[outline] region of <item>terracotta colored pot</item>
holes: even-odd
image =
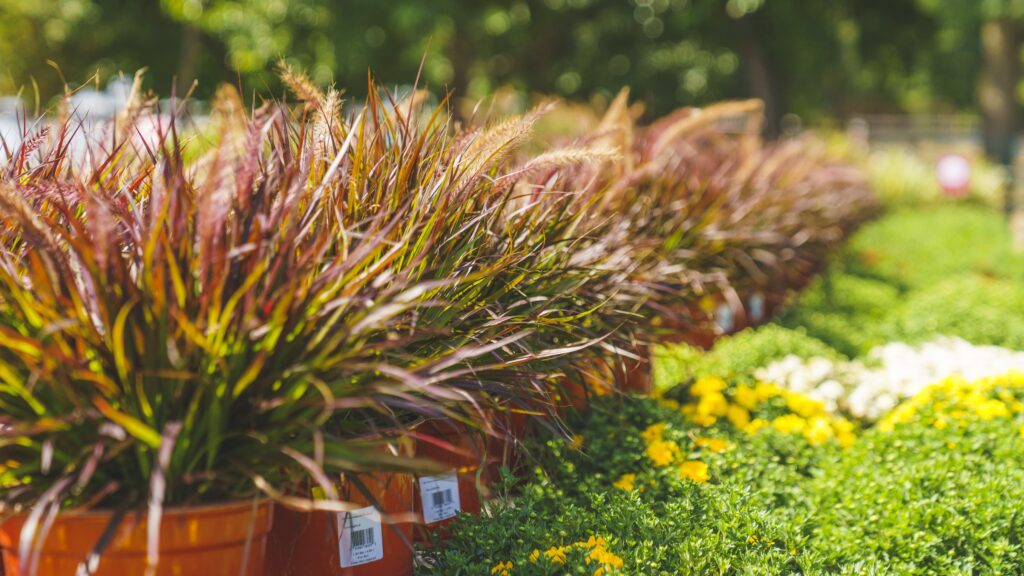
[[[488,416],[492,425],[498,432],[497,436],[486,436],[487,454],[488,454],[486,476],[489,482],[496,482],[500,480],[500,468],[504,466],[510,469],[514,474],[522,464],[521,452],[518,443],[529,433],[530,415],[541,416],[546,412],[542,409],[530,410],[526,409],[507,407],[506,409],[489,411]]]
[[[423,516],[424,522],[417,531],[417,539],[424,542],[429,541],[431,533],[437,533],[443,537],[447,535],[444,526],[451,523],[458,513],[479,514],[481,507],[481,490],[486,488],[487,476],[485,472],[489,459],[488,444],[482,433],[471,430],[462,424],[444,420],[431,420],[416,428],[418,436],[416,455],[450,466],[450,473],[419,477],[416,486],[415,511]]]
[[[638,345],[634,353],[641,358],[640,360],[624,357],[617,360],[612,366],[612,370],[615,380],[619,385],[622,391],[644,394],[649,394],[652,389],[649,348],[645,345]]]
[[[264,569],[263,561],[268,533],[272,522],[272,507],[270,503],[237,502],[227,504],[165,509],[160,529],[159,565],[155,573],[159,576],[235,576],[271,576]],[[69,512],[59,516],[43,545],[36,575],[41,576],[72,576],[104,532],[111,517],[109,512],[92,511],[88,512]],[[96,576],[143,575],[146,568],[147,540],[145,515],[127,514],[99,563]],[[0,525],[0,542],[5,576],[19,576],[17,545],[26,516],[17,514]]]
[[[374,473],[360,475],[360,480],[374,498],[374,504],[350,481],[341,481],[339,488],[339,498],[360,506],[359,510],[347,513],[295,511],[281,506],[276,507],[273,527],[268,538],[266,561],[268,576],[375,576],[380,575],[411,576],[413,572],[413,523],[400,517],[410,515],[413,509],[413,479],[411,475],[399,473]],[[388,518],[397,519],[389,524]]]

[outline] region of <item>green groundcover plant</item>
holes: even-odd
[[[823,357],[834,360],[841,360],[844,356],[826,344],[810,335],[802,328],[785,328],[775,323],[752,329],[747,329],[719,340],[711,351],[704,353],[686,344],[657,347],[653,352],[652,375],[656,390],[664,390],[689,380],[705,376],[720,375],[724,377],[750,379],[755,370],[789,355],[795,355],[801,358]]]
[[[794,411],[780,410],[771,399],[755,414],[779,414],[770,426],[750,433],[725,422],[701,427],[670,402],[643,399],[613,400],[598,405],[578,424],[579,436],[570,444],[556,438],[536,447],[541,454],[532,480],[493,504],[488,516],[459,518],[448,546],[429,550],[423,574],[605,574],[609,573],[678,574],[1002,574],[1018,572],[1024,561],[1024,531],[1015,502],[1024,496],[1020,460],[1024,445],[1024,374],[969,383],[952,380],[938,384],[893,412],[889,418],[844,447],[835,442],[816,443],[786,427]],[[677,462],[659,467],[655,447],[668,441],[678,446]],[[586,555],[596,539],[621,562],[602,563]],[[706,476],[688,474],[679,464],[696,460],[707,463]],[[729,386],[724,392],[733,397],[736,387]]]

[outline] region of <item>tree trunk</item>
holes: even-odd
[[[1019,76],[1018,53],[1018,41],[1016,23],[1009,19],[999,19],[983,23],[981,36],[983,60],[979,89],[979,100],[983,118],[983,127],[986,151],[990,156],[1004,164],[1011,164],[1012,142],[1015,135],[1017,118],[1015,97],[1016,85]]]
[[[193,25],[185,22],[182,26],[181,49],[178,70],[175,86],[177,96],[182,97],[187,94],[196,78],[200,58],[202,54],[202,37],[200,31]]]
[[[743,59],[751,94],[764,102],[764,137],[770,140],[777,139],[781,133],[781,120],[785,113],[781,82],[765,51],[758,26],[753,20],[757,14],[738,20],[739,27],[743,40],[742,51]]]

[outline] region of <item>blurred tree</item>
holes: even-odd
[[[46,59],[53,59],[71,82],[83,81],[98,70],[103,76],[147,66],[150,85],[165,94],[176,76],[180,92],[198,78],[200,96],[209,95],[219,81],[240,79],[255,91],[279,90],[272,63],[282,56],[320,82],[337,82],[356,98],[363,95],[368,67],[384,82],[411,82],[423,60],[423,82],[436,91],[451,90],[475,100],[505,85],[522,91],[607,101],[622,85],[630,85],[652,114],[723,98],[758,96],[767,102],[769,133],[778,133],[782,116],[790,111],[811,119],[867,112],[920,112],[981,107],[992,152],[1000,156],[1016,127],[1017,27],[1024,14],[1024,0],[835,0],[829,3],[792,0],[395,0],[0,0],[0,90],[11,91],[35,78],[45,98],[64,89],[60,76],[47,68]]]

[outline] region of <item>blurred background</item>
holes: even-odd
[[[438,94],[449,88],[460,98],[475,100],[497,92],[525,100],[536,94],[555,95],[600,106],[626,84],[652,117],[679,107],[730,98],[757,97],[767,102],[766,136],[772,137],[804,125],[845,126],[852,119],[868,123],[873,137],[975,140],[997,162],[1009,165],[1015,150],[1017,117],[1024,93],[1019,76],[1021,57],[1019,32],[1024,19],[1024,0],[514,0],[0,0],[0,95],[7,95],[0,108],[10,110],[19,101],[42,110],[68,87],[92,84],[98,98],[116,99],[123,86],[106,87],[110,80],[146,67],[146,87],[162,95],[182,94],[197,80],[196,99],[210,97],[219,82],[239,83],[250,93],[282,93],[273,69],[281,57],[323,83],[334,82],[356,99],[365,91],[368,68],[385,84],[411,85],[423,60],[422,83]]]

